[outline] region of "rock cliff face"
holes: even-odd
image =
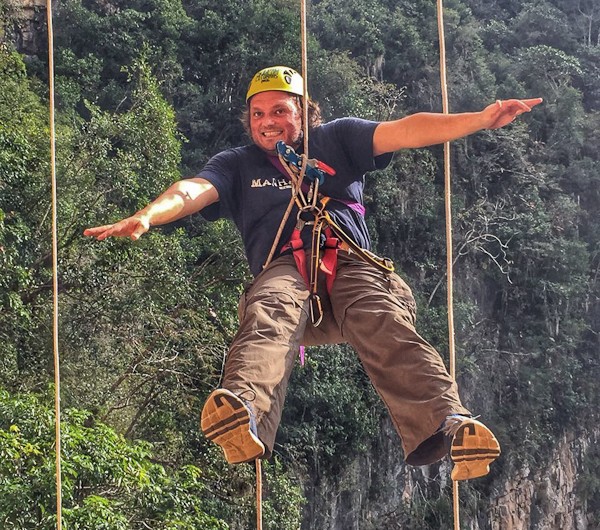
[[[46,4],[45,0],[3,0],[6,6],[7,20],[2,23],[4,31],[4,36],[0,31],[0,40],[5,40],[14,43],[18,51],[26,55],[33,55],[41,51],[45,44]]]
[[[582,474],[590,471],[584,467],[589,448],[598,443],[598,431],[589,437],[579,438],[571,433],[563,436],[557,443],[552,455],[544,468],[536,470],[528,469],[518,470],[503,483],[499,494],[490,500],[490,529],[495,530],[549,529],[564,530],[594,530],[599,527],[588,512],[587,502],[578,491],[578,480]]]
[[[440,493],[449,491],[449,463],[421,468],[407,468],[402,462],[399,441],[390,424],[386,421],[372,451],[350,462],[337,477],[323,477],[307,488],[310,508],[306,513],[303,528],[326,530],[389,530],[413,528],[419,517],[427,518],[428,528],[434,528],[438,519],[440,529],[445,529],[451,514],[451,501],[439,501]],[[510,471],[511,454],[519,448],[504,447],[503,473],[485,486],[490,495],[476,494],[476,509],[472,507],[474,497],[468,486],[461,487],[461,527],[471,530],[598,530],[600,526],[589,508],[588,503],[578,489],[578,482],[582,474],[590,473],[585,464],[589,449],[599,442],[600,430],[580,437],[570,433],[559,439],[546,465],[538,469],[523,468]]]

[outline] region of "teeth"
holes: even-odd
[[[268,137],[268,138],[277,136],[281,134],[281,132],[279,131],[273,132],[275,131],[270,131],[268,132],[262,132],[263,136]]]

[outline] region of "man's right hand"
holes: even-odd
[[[180,180],[174,183],[156,199],[147,206],[133,215],[116,223],[87,229],[83,232],[84,236],[94,237],[100,241],[110,237],[128,237],[135,241],[148,231],[151,225],[155,226],[169,223],[195,213],[207,206],[218,201],[219,197],[216,188],[208,181],[199,177]]]
[[[150,224],[149,219],[143,215],[134,215],[113,224],[105,225],[86,229],[83,233],[84,236],[94,237],[98,240],[101,241],[109,237],[128,237],[135,241],[150,229]]]

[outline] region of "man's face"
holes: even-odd
[[[293,147],[299,146],[302,131],[301,120],[301,111],[298,106],[295,97],[285,92],[279,91],[268,91],[254,95],[250,100],[249,110],[251,135],[254,142],[258,147],[271,154],[276,154],[276,143],[281,140]]]

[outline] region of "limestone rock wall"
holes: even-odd
[[[323,476],[305,488],[309,502],[302,528],[325,530],[405,530],[406,512],[411,509],[417,512],[424,507],[434,511],[439,506],[440,512],[447,509],[447,503],[438,503],[442,491],[448,491],[450,463],[419,468],[408,468],[403,464],[397,436],[388,422],[383,422],[381,434],[370,452],[347,463],[336,477]],[[590,448],[600,442],[600,431],[577,436],[572,433],[562,435],[545,465],[537,469],[523,468],[510,471],[510,464],[504,466],[506,471],[489,486],[489,496],[480,496],[477,505],[477,516],[469,516],[466,508],[461,509],[461,527],[471,530],[600,530],[597,521],[578,491],[578,481],[582,473],[589,472],[585,467],[585,458]],[[505,448],[506,458],[510,458],[510,449]]]
[[[40,52],[46,45],[46,0],[2,0],[5,4],[6,20],[2,21],[2,27],[0,31],[0,41],[4,40],[13,43],[18,51],[26,55],[33,55]]]
[[[587,502],[581,499],[577,492],[578,480],[582,472],[589,471],[584,468],[586,455],[591,445],[598,443],[598,431],[589,437],[578,438],[571,433],[563,436],[558,442],[551,457],[544,468],[535,470],[529,469],[518,470],[504,483],[498,496],[491,500],[491,509],[490,526],[491,530],[594,530],[598,528],[587,512]]]

